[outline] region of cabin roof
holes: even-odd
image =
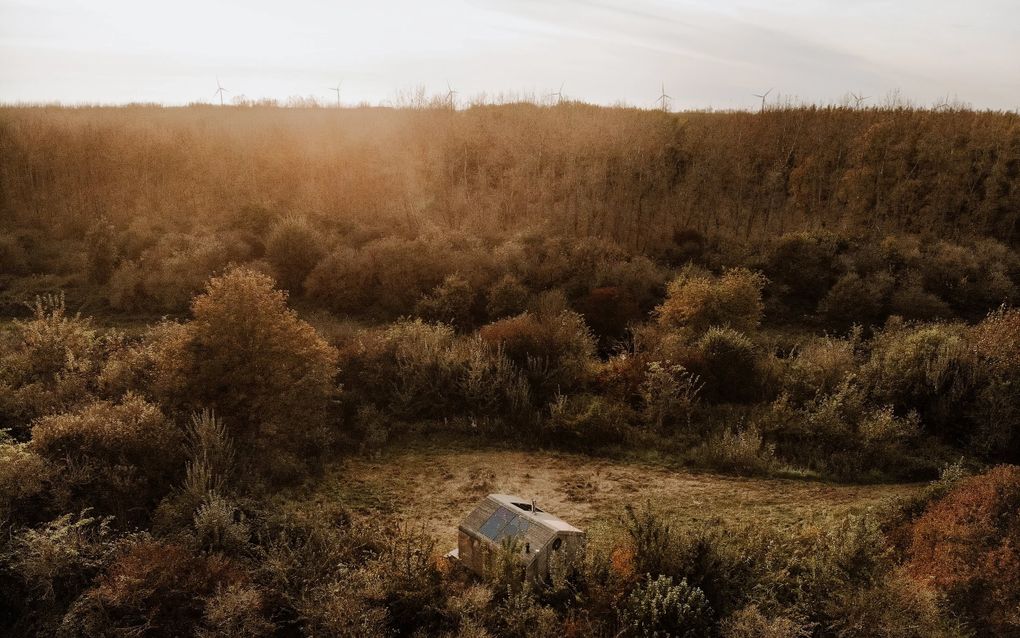
[[[460,525],[460,529],[475,537],[493,544],[500,544],[507,536],[514,536],[529,549],[526,553],[533,559],[552,541],[558,536],[575,534],[582,535],[582,531],[559,518],[538,508],[533,511],[532,501],[519,496],[502,494],[490,494],[478,504]]]

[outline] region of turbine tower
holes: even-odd
[[[220,105],[223,106],[223,95],[225,92],[229,92],[229,90],[225,89],[220,83],[218,76],[216,80],[217,85],[217,89],[214,93],[214,96],[218,95],[220,100]]]
[[[547,94],[545,97],[551,97],[555,96],[557,99],[557,104],[562,103],[563,96],[562,95],[562,90],[566,82],[562,82],[560,87],[558,91]]]
[[[342,84],[342,80],[334,87],[327,87],[332,91],[336,93],[336,98],[337,108],[339,109],[341,105],[340,98],[340,91]]]
[[[446,96],[446,100],[451,109],[456,109],[456,98],[458,91],[454,90],[447,80],[448,92]]]
[[[752,94],[756,97],[761,98],[761,112],[764,112],[765,108],[766,100],[767,96],[772,92],[773,88],[771,88],[762,94]]]
[[[850,95],[854,98],[855,102],[855,108],[860,109],[864,101],[870,99],[870,96],[859,95],[853,92],[850,92]]]
[[[672,97],[665,93],[664,86],[663,82],[661,89],[661,94],[656,103],[659,104],[662,111],[667,112],[670,110],[669,105],[669,101]]]

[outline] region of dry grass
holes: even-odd
[[[882,506],[921,490],[918,484],[853,486],[798,479],[751,479],[673,469],[657,465],[551,452],[529,452],[493,449],[475,450],[414,446],[390,450],[377,459],[352,459],[328,471],[326,475],[298,491],[282,495],[300,509],[325,515],[343,506],[360,515],[393,517],[422,524],[442,545],[454,542],[456,527],[476,501],[488,493],[501,492],[535,498],[543,508],[582,528],[615,522],[627,504],[650,503],[682,524],[713,523],[727,526],[757,522],[763,525],[783,527]]]

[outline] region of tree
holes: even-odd
[[[287,306],[285,293],[275,289],[272,278],[247,268],[235,268],[209,281],[205,292],[192,302],[193,320],[166,331],[156,346],[156,390],[174,405],[185,410],[213,408],[220,414],[243,450],[270,456],[276,472],[298,469],[300,455],[315,451],[328,441],[328,410],[335,388],[337,352]]]

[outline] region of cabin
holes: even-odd
[[[484,575],[492,570],[495,558],[507,538],[514,538],[518,547],[524,576],[531,581],[541,581],[547,577],[551,565],[558,560],[569,567],[582,557],[585,536],[584,532],[536,506],[535,501],[512,495],[490,494],[475,506],[473,510],[458,527],[458,547],[447,555],[459,561],[477,574]]]

